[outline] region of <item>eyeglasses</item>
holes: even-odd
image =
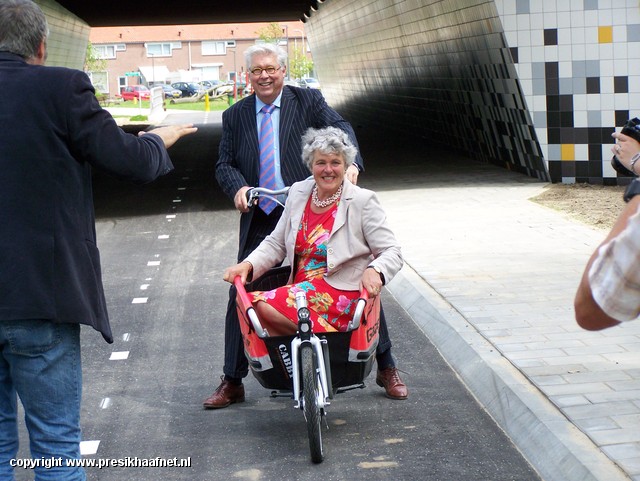
[[[256,75],[254,76],[259,76],[261,75],[263,71],[270,75],[274,74],[277,71],[281,69],[281,67],[277,67],[269,66],[270,67],[262,68],[258,67],[250,69],[251,74]]]

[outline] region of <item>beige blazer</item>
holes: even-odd
[[[379,267],[384,276],[386,283],[390,281],[403,265],[401,250],[393,233],[387,225],[386,216],[375,193],[354,185],[345,178],[343,185],[343,191],[332,230],[327,245],[327,267],[326,280],[332,287],[342,290],[359,290],[363,272],[369,265]],[[258,278],[271,268],[286,259],[290,265],[294,265],[294,250],[296,238],[305,207],[315,184],[313,178],[291,185],[283,214],[274,230],[245,260],[253,264],[253,277]]]

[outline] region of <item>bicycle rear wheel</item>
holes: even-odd
[[[318,398],[320,391],[319,378],[317,370],[317,361],[315,358],[312,346],[308,345],[303,345],[300,353],[301,361],[303,392],[303,409],[307,427],[311,458],[314,463],[319,463],[323,461],[323,452],[321,426],[321,412],[318,402]]]

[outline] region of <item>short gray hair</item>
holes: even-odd
[[[278,64],[282,67],[286,66],[287,60],[287,53],[284,49],[273,43],[259,43],[261,44],[256,44],[248,48],[244,53],[245,60],[247,71],[251,70],[253,57],[256,55],[275,55],[277,59]]]
[[[357,154],[358,150],[353,144],[347,133],[340,129],[335,127],[326,127],[321,129],[309,128],[302,137],[302,161],[311,171],[315,152],[319,152],[325,154],[331,154],[333,153],[341,155],[345,162],[345,169],[352,165]]]
[[[41,42],[47,38],[49,33],[46,17],[38,5],[31,0],[0,0],[0,51],[9,52],[29,60],[37,56]]]

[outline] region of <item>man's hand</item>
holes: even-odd
[[[627,169],[632,170],[631,165],[631,159],[636,153],[640,152],[640,144],[633,138],[619,132],[615,132],[611,135],[616,140],[616,144],[612,147],[611,151]],[[640,173],[640,169],[636,171]]]
[[[249,212],[249,207],[247,201],[246,192],[251,188],[248,186],[242,186],[236,193],[234,197],[234,202],[236,209],[243,213]]]
[[[350,165],[345,174],[347,178],[352,184],[357,185],[357,183],[359,172],[358,168],[353,164],[351,165]]]
[[[194,124],[183,124],[181,125],[175,125],[159,127],[147,132],[142,131],[137,135],[141,136],[150,133],[157,135],[162,139],[166,149],[171,147],[178,140],[182,137],[196,132],[197,128],[192,126]]]

